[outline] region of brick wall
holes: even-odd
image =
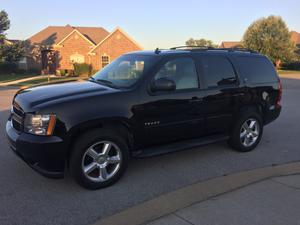
[[[90,62],[90,57],[88,53],[94,46],[83,38],[83,37],[76,32],[75,32],[69,36],[61,45],[63,45],[55,48],[58,52],[58,69],[73,69],[73,64],[71,60],[70,59],[71,56],[76,54],[78,55],[82,55],[84,58],[84,62],[89,64]]]
[[[109,56],[110,62],[112,61],[121,55],[128,52],[141,50],[139,46],[138,46],[124,34],[121,31],[117,30],[111,35],[107,39],[92,52],[96,54],[90,56],[91,58],[91,62],[93,66],[94,69],[98,70],[102,68],[102,64],[101,59],[103,55]]]

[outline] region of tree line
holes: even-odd
[[[270,16],[268,17],[259,19],[255,21],[249,26],[244,35],[241,41],[241,46],[248,49],[253,50],[265,55],[278,67],[283,63],[291,63],[295,61],[300,61],[299,54],[295,54],[299,50],[296,45],[292,42],[291,38],[291,34],[286,24],[282,18],[278,16]],[[214,44],[211,40],[201,39],[192,39],[192,38],[186,41],[186,46],[198,46],[213,47],[218,48],[218,45]]]

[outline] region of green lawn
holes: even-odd
[[[0,74],[0,82],[8,82],[17,80],[26,78],[38,76],[39,75],[33,74]]]
[[[12,85],[15,86],[30,86],[35,85],[48,84],[48,79],[49,78],[39,78],[41,79],[37,79],[23,82],[16,84]],[[75,81],[83,78],[73,77],[56,77],[54,78],[50,78],[50,82],[49,83],[55,83],[62,82]]]

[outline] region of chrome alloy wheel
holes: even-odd
[[[114,143],[109,141],[102,141],[94,144],[88,148],[83,156],[82,161],[82,170],[85,176],[92,181],[97,182],[103,182],[108,180],[116,174],[120,168],[122,157],[121,151],[118,146]]]
[[[253,118],[249,118],[251,119],[246,120],[242,126],[240,130],[240,140],[243,146],[244,145],[245,147],[249,147],[256,143],[260,133],[260,126],[259,122],[255,119]]]

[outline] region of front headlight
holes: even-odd
[[[28,133],[37,135],[48,136],[52,135],[55,126],[56,120],[56,116],[54,115],[42,115],[30,114],[26,114],[24,124],[24,131]]]

